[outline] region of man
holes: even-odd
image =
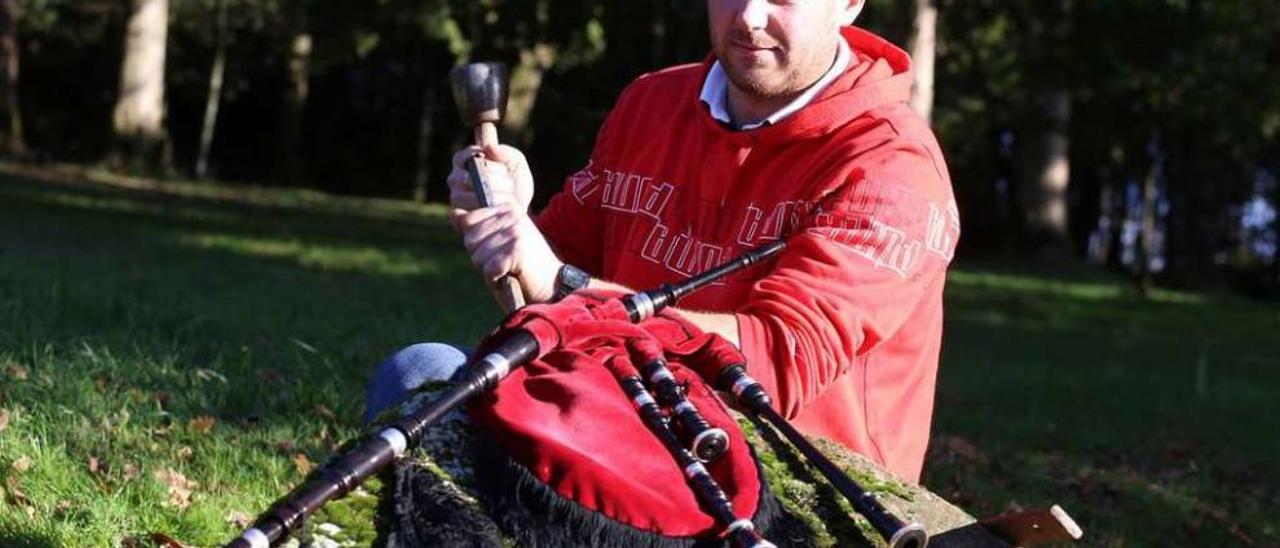
[[[599,132],[591,159],[535,219],[528,211],[534,185],[524,156],[513,147],[467,148],[456,154],[450,180],[455,223],[474,262],[489,280],[515,275],[531,303],[545,302],[575,287],[646,288],[702,271],[761,243],[785,237],[790,246],[778,259],[695,293],[682,302],[684,315],[706,331],[718,333],[740,347],[748,358],[750,375],[761,381],[781,410],[804,433],[830,438],[877,461],[905,479],[918,481],[928,436],[941,334],[941,295],[946,270],[960,230],[946,166],[928,125],[906,107],[911,83],[907,55],[878,37],[850,26],[863,6],[863,0],[707,0],[713,58],[643,76],[625,90]],[[449,348],[433,347],[404,353],[386,363],[380,376],[404,374],[462,356]],[[484,153],[495,205],[480,209],[461,166],[467,157]]]

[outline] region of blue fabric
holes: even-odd
[[[424,382],[436,380],[449,380],[468,360],[469,351],[446,344],[433,342],[415,344],[400,350],[379,364],[367,388],[364,419],[366,424],[371,423],[376,416],[386,409],[399,403]]]

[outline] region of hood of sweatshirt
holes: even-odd
[[[904,103],[909,100],[912,83],[910,59],[904,51],[878,36],[856,27],[844,27],[841,32],[854,56],[849,68],[807,106],[776,124],[767,125],[753,130],[735,131],[726,128],[713,118],[705,106],[698,104],[704,124],[733,142],[764,144],[777,140],[789,140],[817,138],[831,133],[874,108],[890,103]],[[715,59],[710,55],[699,68],[694,84],[700,88]],[[696,100],[698,93],[692,93]]]

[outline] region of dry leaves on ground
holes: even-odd
[[[296,453],[292,459],[299,474],[305,476],[314,468],[314,465],[304,453]]]
[[[26,381],[29,377],[29,370],[24,366],[14,363],[10,363],[5,366],[5,373],[10,379],[18,381]]]
[[[163,533],[156,532],[149,535],[151,541],[161,548],[186,548],[183,543],[172,537]]]
[[[203,434],[207,434],[212,430],[216,423],[216,419],[209,416],[199,416],[189,420],[189,428],[194,431]]]
[[[235,510],[230,510],[225,518],[227,522],[239,529],[244,529],[249,527],[252,523],[252,518],[247,514],[243,512]]]
[[[315,412],[322,417],[332,422],[336,422],[337,418],[335,413],[331,409],[326,406],[322,404],[317,404],[314,408]]]
[[[168,489],[169,496],[168,503],[170,506],[181,509],[190,505],[194,489],[198,487],[198,483],[192,480],[187,479],[184,475],[172,468],[168,468],[155,472],[155,477],[165,484]]]
[[[18,483],[15,477],[10,477],[6,483],[7,487],[7,496],[3,498],[10,503],[23,509],[29,518],[33,518],[35,514],[34,502],[22,491],[18,487]]]
[[[30,469],[34,461],[28,456],[23,455],[12,463],[12,469],[19,473],[23,473]]]
[[[6,409],[0,408],[0,433],[7,429],[10,419],[10,412]]]

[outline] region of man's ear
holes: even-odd
[[[852,25],[859,15],[865,5],[866,0],[850,0],[846,6],[842,11],[840,15],[840,22],[841,26],[848,26]]]

